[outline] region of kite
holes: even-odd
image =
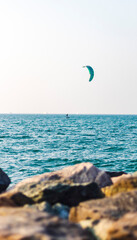
[[[92,67],[90,66],[83,66],[84,69],[86,67],[88,70],[90,75],[89,82],[91,82],[94,76],[94,71]]]

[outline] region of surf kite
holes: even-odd
[[[87,65],[88,66],[83,66],[84,69],[86,67],[88,70],[90,75],[89,82],[91,82],[94,76],[94,71],[92,67]]]

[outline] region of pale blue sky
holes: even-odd
[[[83,113],[92,114],[137,114],[137,55],[137,0],[31,0],[0,0],[0,104],[0,113]],[[88,71],[82,65],[91,65],[96,73],[92,82],[88,82],[89,76]]]

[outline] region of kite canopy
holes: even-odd
[[[83,66],[83,68],[86,67],[88,70],[90,75],[89,82],[92,81],[92,80],[94,76],[94,71],[92,67],[91,66]]]

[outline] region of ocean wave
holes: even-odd
[[[104,151],[111,152],[123,151],[124,149],[124,147],[116,146],[111,146],[104,148]]]
[[[66,166],[87,161],[91,162],[97,167],[110,171],[117,169],[117,171],[124,171],[128,172],[137,170],[136,160],[137,152],[136,148],[137,140],[137,116],[118,116],[72,115],[67,122],[65,116],[59,115],[48,115],[47,117],[40,115],[17,115],[10,117],[5,115],[0,118],[0,124],[1,128],[0,133],[0,162],[6,173],[12,176],[12,181],[17,181],[17,179],[23,179],[34,174],[39,174],[48,171],[56,170]],[[18,170],[22,169],[21,172]]]

